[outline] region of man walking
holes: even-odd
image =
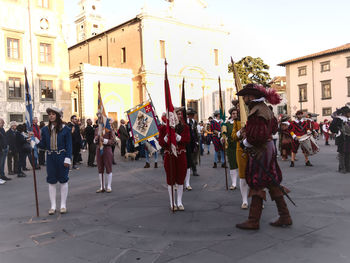
[[[8,146],[8,157],[7,161],[8,169],[8,174],[13,176],[16,172],[17,174],[18,164],[19,158],[16,144],[17,124],[15,121],[11,121],[13,122],[10,122],[10,128],[6,133],[6,138]]]
[[[78,124],[78,120],[75,114],[74,116],[71,116],[72,130],[72,140],[73,158],[73,169],[79,169],[77,165],[79,161],[79,158],[81,146],[81,139],[80,128]]]
[[[7,181],[12,179],[7,177],[6,178],[4,170],[5,162],[7,155],[8,151],[8,147],[6,138],[6,134],[4,128],[4,120],[0,118],[0,184],[2,184]]]
[[[121,140],[121,156],[125,156],[126,150],[126,144],[129,138],[128,132],[126,126],[125,120],[122,119],[120,122],[121,123],[120,127],[118,131],[120,140]]]
[[[87,126],[85,129],[85,138],[88,145],[88,166],[91,167],[96,167],[96,165],[94,164],[96,152],[96,144],[94,143],[95,131],[94,127],[92,125],[92,121],[91,119],[87,119],[86,124],[87,122]]]

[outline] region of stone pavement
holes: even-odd
[[[184,203],[186,211],[172,214],[169,209],[169,204],[163,167],[144,169],[144,161],[127,161],[120,159],[114,168],[113,193],[96,194],[98,180],[95,168],[89,168],[82,164],[80,170],[70,172],[69,196],[66,215],[47,216],[49,201],[44,170],[37,174],[41,218],[36,218],[33,188],[33,177],[30,170],[27,178],[16,178],[0,187],[0,263],[63,262],[158,262],[237,262],[241,263],[266,262],[318,262],[350,263],[350,197],[349,188],[350,174],[337,174],[336,148],[333,141],[331,146],[327,148],[321,140],[321,152],[310,159],[315,167],[305,167],[301,153],[295,168],[289,168],[289,162],[280,162],[284,177],[284,184],[292,190],[291,196],[299,207],[295,207],[287,200],[294,222],[293,227],[280,229],[269,226],[268,222],[277,216],[276,206],[269,200],[265,203],[259,231],[244,231],[235,228],[235,224],[247,219],[248,212],[240,209],[241,200],[239,190],[225,191],[224,168],[212,169],[213,152],[209,155],[204,155],[199,169],[200,177],[191,177],[193,191],[184,193]]]

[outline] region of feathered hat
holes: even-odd
[[[237,96],[252,95],[258,98],[260,98],[264,97],[269,104],[275,105],[280,104],[281,100],[280,96],[277,94],[276,90],[271,88],[267,88],[260,84],[247,84],[246,86],[236,94]]]

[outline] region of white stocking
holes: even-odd
[[[185,187],[191,186],[190,185],[190,170],[192,169],[188,168],[187,171],[185,179]]]
[[[178,185],[177,188],[177,204],[178,206],[182,206],[183,205],[182,202],[183,189],[183,185]]]
[[[238,169],[233,169],[235,170],[230,170],[230,174],[232,185],[232,186],[236,187],[237,177],[238,173]]]
[[[108,184],[107,185],[107,189],[111,190],[112,188],[111,189],[112,177],[112,173],[108,173],[110,174],[107,174]]]
[[[103,189],[105,189],[105,179],[102,184],[102,176],[104,176],[104,175],[100,173],[99,176],[100,183],[100,187],[101,191]]]
[[[245,204],[248,204],[248,194],[249,188],[248,184],[247,184],[245,179],[240,179],[240,189],[242,198],[242,202]]]
[[[49,184],[49,196],[51,205],[51,209],[56,210],[56,184]]]
[[[62,184],[61,185],[61,208],[66,208],[66,202],[68,194],[68,183],[64,183]]]
[[[171,185],[168,185],[168,190],[170,202],[170,206],[173,207],[173,204],[172,199],[173,201],[172,189]],[[174,203],[176,206],[175,202],[174,200]],[[172,187],[175,188],[175,186]]]

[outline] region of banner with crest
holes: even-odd
[[[158,135],[159,134],[158,127],[158,123],[153,109],[152,102],[148,101],[128,111],[127,112],[133,138],[135,144],[137,144]]]

